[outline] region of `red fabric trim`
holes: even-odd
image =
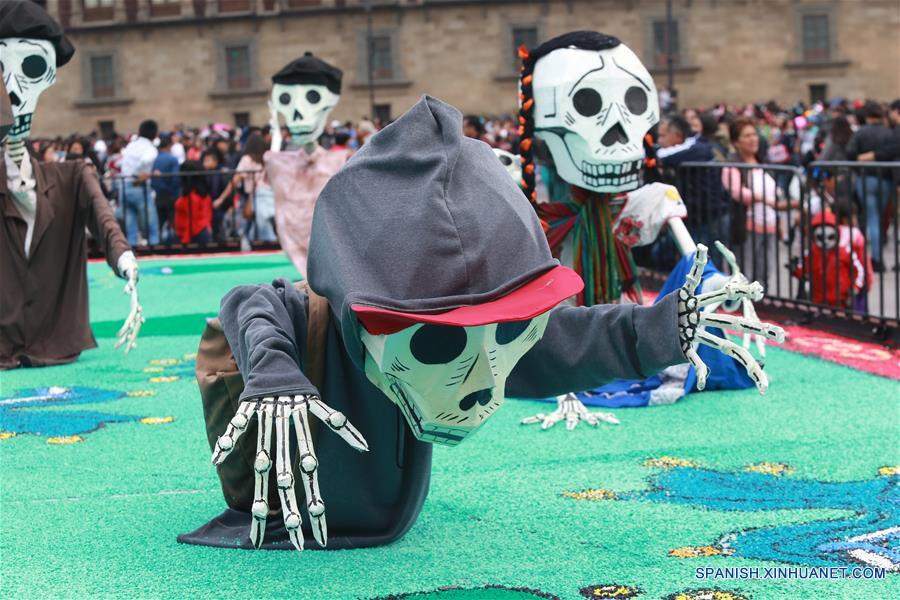
[[[435,314],[401,312],[373,306],[355,304],[351,307],[367,331],[374,335],[392,334],[417,323],[428,323],[468,327],[500,322],[526,320],[547,312],[565,299],[577,294],[583,287],[583,281],[573,270],[558,266],[502,297],[482,304],[465,306]]]

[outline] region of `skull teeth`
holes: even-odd
[[[590,163],[582,160],[581,169],[584,183],[590,187],[627,185],[638,181],[639,172],[642,164],[642,159],[620,163]]]

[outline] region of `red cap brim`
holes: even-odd
[[[427,323],[468,327],[500,322],[527,320],[546,312],[564,300],[580,292],[585,285],[579,275],[567,267],[557,266],[501,298],[485,303],[460,307],[445,312],[428,314],[404,312],[358,304],[351,305],[352,309],[368,332],[374,335],[391,334],[418,323]]]

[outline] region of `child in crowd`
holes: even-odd
[[[198,161],[187,160],[179,167],[182,174],[182,196],[175,202],[175,213],[174,228],[177,236],[182,243],[207,243],[212,241],[212,225],[213,215],[212,202],[202,164]]]

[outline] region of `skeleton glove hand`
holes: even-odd
[[[716,247],[723,256],[730,267],[731,275],[729,283],[749,283],[741,271],[734,254],[719,241],[715,241]],[[746,332],[743,335],[743,348],[749,350],[751,346],[751,341],[755,342],[759,358],[760,365],[764,367],[766,352],[765,338],[763,334]],[[745,298],[732,308],[732,303],[724,303],[723,309],[727,312],[736,312],[738,308],[742,309],[744,318],[755,322],[759,321],[752,299]],[[708,306],[705,310],[713,313],[719,305],[718,304]]]
[[[127,280],[123,290],[125,294],[130,294],[130,312],[124,324],[117,334],[117,341],[113,347],[117,349],[124,345],[126,355],[136,346],[136,340],[144,320],[137,290],[138,272],[138,264],[133,253],[129,251],[122,254],[118,261],[117,268],[120,275]]]
[[[762,395],[768,388],[768,379],[761,367],[748,350],[729,341],[710,334],[704,329],[706,325],[732,329],[743,333],[756,334],[783,344],[785,337],[783,328],[761,322],[756,318],[743,318],[700,311],[705,306],[726,301],[747,300],[759,301],[763,296],[763,288],[758,282],[750,283],[729,280],[720,290],[695,296],[694,292],[700,283],[707,260],[707,247],[699,243],[694,263],[684,285],[678,292],[678,302],[679,334],[682,350],[697,374],[697,389],[703,391],[710,371],[696,352],[696,348],[700,343],[715,348],[741,363]]]
[[[612,413],[598,412],[590,412],[584,404],[573,394],[569,393],[557,397],[557,409],[549,414],[540,413],[522,420],[521,424],[541,423],[541,430],[548,429],[557,423],[564,420],[566,424],[566,429],[570,431],[575,429],[579,422],[584,421],[595,428],[601,421],[610,424],[619,424],[618,420]]]
[[[315,539],[324,548],[327,543],[327,529],[325,517],[325,505],[320,494],[317,476],[318,461],[313,447],[309,424],[310,412],[346,441],[350,446],[359,451],[368,451],[368,444],[358,430],[349,423],[345,415],[330,408],[314,395],[300,395],[291,397],[265,398],[242,402],[223,434],[218,438],[212,458],[213,465],[220,465],[232,451],[254,415],[258,418],[257,452],[254,464],[255,476],[255,495],[251,510],[252,514],[250,539],[256,548],[262,546],[269,507],[267,502],[268,478],[272,463],[270,453],[274,418],[277,487],[283,514],[284,525],[295,548],[302,552],[303,544],[300,529],[302,521],[297,504],[290,452],[290,423],[292,419],[298,443],[300,476],[304,486],[308,513]]]

